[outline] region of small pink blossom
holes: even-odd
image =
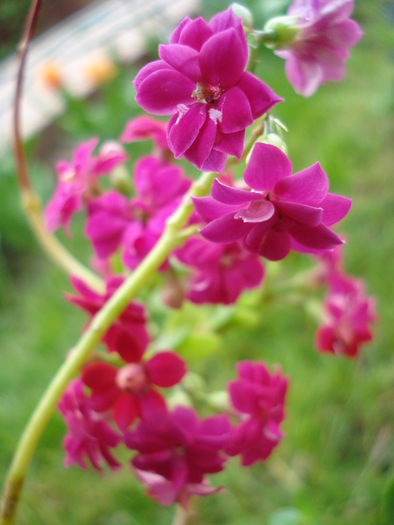
[[[105,460],[112,469],[117,469],[121,466],[112,455],[108,449],[116,447],[122,439],[102,417],[102,416],[93,410],[89,398],[86,397],[83,390],[83,384],[81,380],[74,380],[69,385],[67,389],[64,393],[58,407],[64,418],[68,429],[68,433],[65,437],[63,443],[66,452],[65,465],[67,467],[73,464],[78,464],[81,468],[86,469],[86,457],[90,460],[93,466],[96,470],[101,471],[100,463]]]
[[[128,306],[108,330],[103,338],[110,352],[117,351],[121,355],[126,351],[128,356],[133,355],[130,360],[137,362],[144,353],[149,341],[149,336],[146,329],[147,315],[143,305],[135,302],[130,302]],[[112,277],[107,280],[106,285],[106,294],[100,294],[93,291],[81,280],[72,276],[72,283],[79,295],[75,296],[69,294],[65,294],[67,300],[78,307],[88,312],[93,317],[102,307],[124,281],[123,277]]]
[[[241,462],[243,466],[248,466],[258,461],[265,460],[272,452],[283,436],[279,426],[284,418],[284,405],[288,382],[286,378],[278,371],[271,375],[265,364],[258,362],[244,361],[237,364],[238,379],[229,382],[228,388],[232,405],[239,414],[241,419],[241,423],[232,428],[225,448],[226,453],[232,456],[241,455]]]
[[[129,448],[138,452],[132,463],[137,475],[149,488],[148,494],[164,505],[169,505],[176,502],[180,503],[185,507],[191,494],[204,495],[212,493],[219,490],[209,486],[204,475],[222,471],[226,458],[221,453],[229,431],[230,425],[227,417],[223,415],[213,416],[200,420],[192,409],[178,406],[169,416],[165,424],[159,427],[154,427],[141,420],[136,429],[127,433],[125,437],[125,443]]]
[[[125,431],[137,417],[153,425],[161,425],[167,420],[167,409],[165,399],[153,386],[168,388],[178,384],[186,372],[185,362],[172,351],[161,351],[147,361],[135,361],[135,355],[132,349],[123,348],[120,354],[122,358],[127,364],[119,369],[106,363],[98,362],[87,365],[83,370],[82,377],[83,383],[92,390],[91,399],[92,407],[99,412],[104,412],[112,408],[114,420],[121,431]]]
[[[349,56],[348,49],[354,46],[361,38],[362,32],[357,23],[349,18],[353,10],[354,0],[295,0],[288,9],[288,15],[296,17],[295,25],[299,30],[294,40],[282,49],[276,51],[277,55],[286,60],[285,68],[287,77],[296,92],[306,97],[313,95],[319,86],[328,81],[341,81],[345,73],[345,61]]]
[[[123,143],[129,143],[147,140],[152,140],[159,151],[164,152],[168,149],[167,137],[166,136],[168,123],[146,116],[141,116],[133,119],[128,122],[120,138]]]
[[[328,178],[318,163],[293,175],[291,163],[285,154],[278,148],[269,144],[257,143],[244,174],[244,181],[250,187],[251,191],[234,188],[223,184],[217,179],[213,181],[211,196],[193,200],[196,211],[202,219],[209,224],[201,230],[201,234],[209,241],[219,243],[228,243],[243,239],[244,247],[249,251],[275,261],[283,259],[291,249],[303,253],[317,253],[335,248],[343,242],[329,227],[347,215],[351,205],[351,200],[342,196],[328,193]]]
[[[187,17],[182,21],[172,34],[168,45],[159,45],[160,60],[146,65],[135,78],[136,100],[143,109],[150,113],[160,115],[172,115],[168,127],[168,144],[176,159],[184,157],[198,168],[207,171],[223,172],[228,154],[241,158],[243,149],[245,128],[252,124],[254,120],[270,110],[281,99],[267,86],[255,76],[245,71],[248,58],[248,49],[241,18],[236,17],[232,9],[215,15],[208,24],[201,18],[192,21]]]
[[[127,160],[127,156],[120,145],[115,142],[104,143],[97,157],[93,157],[92,153],[99,140],[94,138],[89,141],[81,144],[75,150],[71,163],[64,161],[59,161],[56,166],[58,178],[58,184],[54,195],[47,205],[45,212],[46,225],[49,231],[53,231],[62,226],[68,230],[73,215],[77,212],[82,210],[84,202],[96,195],[99,190],[97,183],[98,177],[106,174]]]
[[[243,290],[255,288],[261,283],[264,273],[264,268],[258,256],[245,250],[240,243],[235,242],[221,245],[210,243],[198,237],[192,237],[185,243],[184,247],[174,253],[177,259],[192,269],[191,275],[188,281],[187,290],[187,298],[197,304],[207,303],[216,304],[231,304],[235,302]]]

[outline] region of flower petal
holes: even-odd
[[[243,190],[229,186],[220,182],[216,177],[213,181],[211,189],[211,195],[213,199],[222,203],[232,205],[242,205],[250,202],[254,200],[259,200],[264,199],[264,195],[260,194],[260,193]]]
[[[253,118],[250,105],[248,99],[242,90],[237,87],[233,87],[220,96],[218,107],[222,114],[221,118],[218,125],[219,129],[222,133],[232,133],[243,130],[252,124],[254,119]]]
[[[106,363],[100,362],[96,362],[84,367],[82,374],[82,380],[84,384],[93,390],[99,391],[107,388],[114,384],[115,379],[117,372],[117,368]]]
[[[113,410],[114,419],[119,429],[123,432],[127,430],[127,429],[139,414],[139,408],[137,400],[133,394],[126,393],[122,393],[116,401],[114,405]]]
[[[251,224],[246,224],[241,220],[234,219],[234,213],[230,213],[212,221],[200,231],[201,235],[209,241],[221,243],[226,243],[238,240],[242,238],[248,234],[251,228]]]
[[[198,103],[194,103],[184,112],[177,113],[172,116],[168,128],[168,139],[169,145],[174,154],[175,158],[181,158],[184,154],[191,146],[196,139],[200,130],[207,118],[207,114],[205,105]]]
[[[320,250],[330,250],[343,243],[343,242],[336,234],[323,224],[321,224],[313,228],[309,228],[295,224],[289,231],[290,235],[299,243],[305,247]]]
[[[259,201],[251,203],[248,208],[239,211],[234,215],[235,219],[242,219],[246,223],[261,223],[266,221],[272,218],[275,212],[275,208],[273,204],[266,200],[259,200]]]
[[[202,197],[200,198],[192,198],[194,208],[199,217],[205,222],[210,222],[215,219],[217,219],[229,213],[234,213],[239,210],[239,206],[230,206],[226,204],[220,203],[216,201],[210,197]]]
[[[150,382],[162,388],[168,388],[178,384],[186,373],[186,362],[178,356],[175,352],[167,351],[161,351],[152,357],[145,365],[145,369],[148,375]]]
[[[207,172],[211,171],[217,173],[222,173],[226,166],[227,158],[226,154],[213,148],[201,168],[202,171]]]
[[[186,45],[176,44],[170,44],[166,45],[159,45],[159,57],[176,70],[192,81],[197,82],[201,81],[201,72],[199,62],[199,52]]]
[[[232,155],[240,159],[242,155],[244,145],[245,129],[237,132],[225,134],[218,131],[216,136],[215,145],[215,149],[219,151],[227,154]]]
[[[318,162],[313,165],[297,173],[290,177],[287,177],[281,180],[275,185],[274,192],[279,198],[286,201],[295,202],[312,206],[320,206],[320,204],[326,196],[328,191],[329,183],[327,176]]]
[[[244,179],[248,186],[257,191],[266,191],[273,190],[277,183],[284,178],[289,178],[292,169],[291,164],[287,156],[278,148],[272,145],[260,143],[256,143],[254,147],[250,160],[244,174]]]
[[[166,403],[164,397],[158,392],[151,388],[147,393],[143,395],[138,397],[138,401],[142,420],[151,425],[158,426],[164,424],[167,419],[168,415]]]
[[[213,35],[213,31],[205,21],[200,17],[184,26],[180,34],[179,41],[178,43],[192,48],[199,51],[204,43]]]
[[[274,261],[278,261],[284,259],[288,254],[291,248],[291,239],[289,233],[285,231],[283,232],[277,232],[273,230],[269,230],[266,235],[263,242],[260,247],[259,254],[269,260]]]
[[[321,207],[308,206],[308,205],[291,202],[282,201],[278,201],[274,201],[276,208],[289,218],[297,222],[306,226],[312,227],[316,226],[322,222],[323,210]]]
[[[244,72],[236,86],[241,89],[248,99],[254,120],[258,118],[270,110],[279,102],[283,101],[283,99],[275,94],[266,84],[249,72]]]
[[[208,117],[199,131],[196,139],[184,155],[186,159],[199,169],[201,169],[204,163],[212,150],[215,141],[217,129],[215,123]]]
[[[349,211],[351,206],[352,200],[343,196],[334,194],[328,193],[324,200],[319,204],[323,209],[323,216],[322,221],[326,226],[330,226],[338,222],[342,219],[347,215]]]

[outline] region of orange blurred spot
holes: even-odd
[[[109,81],[115,77],[118,71],[116,66],[109,58],[105,57],[101,57],[92,59],[85,71],[86,78],[94,85],[100,85]]]
[[[59,63],[54,61],[44,64],[40,72],[41,79],[46,86],[52,89],[59,89],[63,84],[64,78]]]

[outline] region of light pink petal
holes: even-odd
[[[254,120],[258,118],[270,110],[279,102],[283,101],[283,99],[276,95],[266,84],[249,72],[244,72],[237,85],[244,93],[248,99]]]
[[[201,168],[202,171],[207,172],[211,171],[215,173],[222,173],[226,166],[227,159],[227,155],[213,148],[210,153],[206,160]]]
[[[148,375],[150,382],[162,388],[169,388],[179,383],[187,371],[185,361],[172,351],[161,351],[151,358],[145,365],[145,369]]]
[[[97,144],[98,144],[99,140],[98,138],[92,138],[92,139],[79,145],[76,149],[73,155],[73,163],[74,167],[78,172],[78,170],[87,168],[89,163],[91,159],[91,155]]]
[[[246,129],[249,126],[253,123],[253,118],[250,105],[248,99],[241,89],[237,87],[233,87],[223,94],[220,98],[218,106],[218,110],[221,111],[222,115],[218,123],[219,130],[223,133],[232,133]]]
[[[214,86],[222,86],[222,88],[228,88],[234,86],[240,79],[247,63],[247,56],[243,51],[241,42],[239,37],[234,29],[229,29],[215,35],[206,42],[202,47],[200,53],[200,65],[202,74],[204,81]]]
[[[186,45],[176,44],[169,44],[167,45],[159,45],[159,57],[176,70],[184,75],[193,82],[197,82],[201,81],[201,74],[199,62],[199,52]]]
[[[178,105],[184,104],[188,104],[192,101],[191,96],[196,85],[185,76],[177,71],[172,69],[162,69],[153,73],[141,82],[137,91],[136,100],[139,105],[146,111],[153,114],[162,115],[172,114],[176,110]]]
[[[113,410],[114,419],[118,427],[122,432],[126,431],[129,426],[139,415],[139,407],[136,399],[133,394],[126,393],[122,393],[119,397],[115,403]]]
[[[323,212],[322,207],[315,207],[303,204],[296,203],[292,202],[280,201],[274,201],[276,208],[280,211],[287,217],[299,223],[307,226],[312,227],[316,226],[322,222]]]
[[[199,17],[188,24],[183,28],[180,34],[179,43],[192,48],[199,51],[204,43],[213,35],[213,31],[203,19]]]
[[[219,151],[227,154],[232,155],[240,159],[242,155],[244,145],[245,129],[234,133],[224,134],[218,131],[216,136],[215,145],[215,149]]]
[[[159,426],[165,423],[167,419],[168,415],[166,403],[164,397],[155,390],[151,388],[147,393],[138,397],[138,401],[142,420],[150,425]]]
[[[205,222],[210,222],[223,216],[230,213],[234,213],[239,210],[239,205],[235,206],[231,206],[226,204],[220,203],[216,201],[210,197],[202,197],[200,198],[192,198],[194,208],[200,218]]]
[[[205,105],[198,103],[194,103],[189,107],[185,113],[176,113],[171,117],[168,129],[168,139],[169,145],[174,154],[175,158],[181,158],[184,154],[191,146],[196,139],[200,130],[204,124],[207,117]]]
[[[254,147],[250,160],[244,173],[244,180],[248,186],[257,191],[267,191],[272,190],[279,181],[284,178],[289,178],[292,169],[290,161],[284,153],[278,148],[272,145],[260,143],[256,143]]]
[[[212,222],[203,228],[200,232],[203,237],[212,242],[225,243],[236,241],[246,236],[249,232],[251,228],[251,224],[246,224],[241,220],[234,219],[234,214],[230,213],[212,221]]]
[[[305,97],[310,97],[315,93],[319,85],[324,81],[322,68],[316,60],[312,59],[306,60],[293,55],[289,52],[286,51],[282,52],[276,52],[276,54],[284,58],[284,54],[288,53],[290,57],[286,60],[285,69],[286,75],[289,82],[297,93],[302,95]]]
[[[358,25],[355,21],[347,19],[339,23],[334,25],[325,32],[324,38],[328,40],[330,47],[341,50],[342,49],[347,49],[354,46],[359,41],[363,34],[363,33]]]
[[[349,211],[351,206],[352,200],[343,196],[334,194],[328,193],[326,197],[320,204],[323,209],[323,216],[322,221],[326,226],[330,226],[337,223],[341,220],[347,215]]]
[[[247,223],[259,223],[264,222],[272,218],[275,212],[275,208],[273,204],[266,200],[259,200],[250,204],[248,208],[238,211],[235,215],[235,219],[241,219]]]
[[[184,155],[186,159],[199,169],[201,169],[212,150],[215,141],[217,129],[215,123],[210,118],[206,118],[205,122],[199,131],[198,136],[190,147],[185,153]]]
[[[321,224],[313,228],[309,228],[299,225],[294,225],[290,231],[291,236],[300,244],[309,248],[320,250],[330,250],[343,243],[341,239],[324,224]]]
[[[250,202],[254,200],[260,200],[264,199],[264,195],[260,194],[260,193],[243,190],[232,187],[222,183],[216,178],[212,182],[211,194],[212,198],[222,203],[232,205],[242,205]]]
[[[320,204],[326,196],[328,191],[329,183],[327,176],[318,162],[313,165],[295,174],[291,177],[287,177],[281,180],[275,185],[274,190],[275,194],[281,199],[286,201],[295,202],[312,206],[320,206]]]

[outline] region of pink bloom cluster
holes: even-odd
[[[128,158],[120,145],[115,142],[108,142],[103,145],[97,158],[91,155],[98,143],[98,139],[94,138],[89,141],[81,144],[75,150],[71,163],[64,161],[59,161],[56,166],[58,177],[58,185],[52,198],[47,205],[45,213],[46,225],[49,231],[53,231],[62,226],[68,230],[73,215],[77,212],[82,210],[84,203],[97,194],[99,190],[97,183],[98,178],[109,173],[116,167],[125,162]]]
[[[257,143],[244,174],[244,180],[251,190],[246,190],[230,187],[215,179],[211,191],[211,197],[194,199],[194,206],[201,219],[208,224],[200,232],[208,240],[218,243],[226,243],[242,240],[245,248],[249,251],[275,261],[283,259],[291,249],[304,253],[313,253],[331,250],[343,242],[329,227],[343,218],[349,211],[352,200],[328,192],[328,178],[318,163],[291,176],[292,169],[290,161],[280,149],[269,144]]]
[[[354,5],[353,0],[295,0],[288,9],[288,15],[296,17],[295,26],[300,29],[296,37],[283,49],[277,50],[276,54],[287,61],[285,68],[287,77],[296,92],[306,97],[313,95],[319,86],[328,81],[341,81],[345,73],[345,61],[349,56],[348,49],[356,44],[360,39],[363,33],[357,23],[349,18],[352,13]]]
[[[144,66],[135,79],[136,100],[141,107],[150,113],[160,115],[172,115],[168,127],[168,145],[176,158],[184,157],[199,169],[221,173],[225,166],[228,154],[241,158],[243,149],[245,129],[281,100],[271,89],[255,76],[245,71],[248,58],[248,47],[241,19],[230,10],[215,15],[208,24],[201,18],[190,20],[187,16],[172,34],[168,45],[159,45],[160,60]]]

